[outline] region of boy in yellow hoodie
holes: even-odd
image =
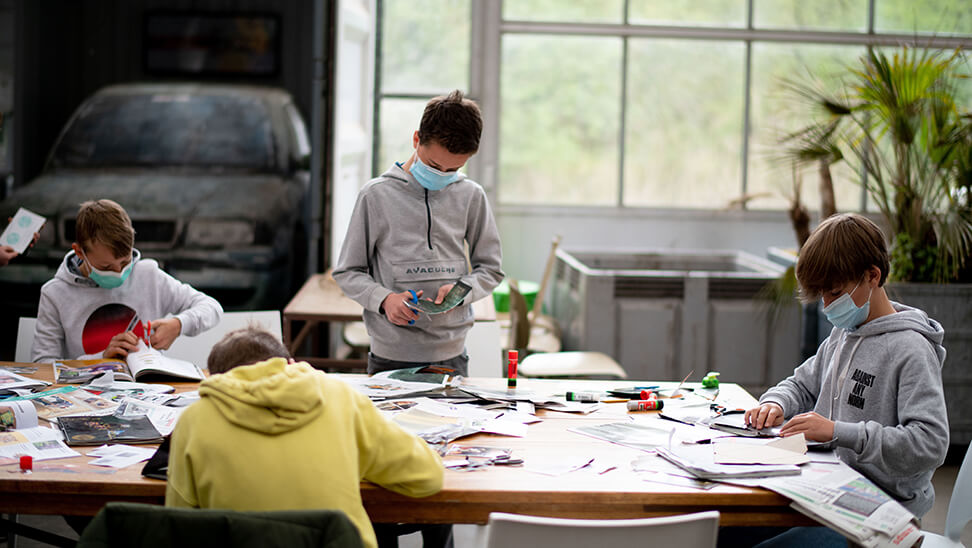
[[[305,363],[289,363],[286,348],[272,335],[254,327],[229,332],[211,351],[208,366],[213,375],[200,384],[200,401],[186,409],[173,433],[166,496],[166,506],[234,509],[256,511],[306,509],[338,509],[344,511],[359,530],[364,546],[374,548],[378,543],[360,497],[359,482],[364,479],[404,495],[418,497],[433,495],[442,488],[443,468],[439,456],[423,441],[382,417],[370,400],[345,383],[316,370]]]

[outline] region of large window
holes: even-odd
[[[380,41],[376,96],[376,174],[411,155],[411,139],[427,98],[459,88],[481,103],[489,120],[479,157],[468,168],[500,204],[511,205],[707,209],[735,208],[784,210],[798,186],[807,207],[818,208],[817,170],[813,167],[797,171],[779,157],[778,138],[808,121],[787,96],[784,83],[812,73],[822,86],[837,85],[841,70],[872,48],[904,43],[951,48],[972,48],[972,3],[964,0],[706,0],[667,2],[640,0],[380,0]],[[856,174],[839,165],[833,171],[838,209],[849,211],[868,207]]]

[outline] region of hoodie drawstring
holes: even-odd
[[[425,202],[427,213],[427,241],[429,250],[433,249],[431,242],[431,226],[432,222],[431,211],[429,201],[429,190],[425,188]]]

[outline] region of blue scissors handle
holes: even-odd
[[[418,298],[417,294],[415,290],[410,289],[408,290],[411,295],[411,299],[406,302],[416,303],[418,302]],[[407,321],[409,325],[414,325],[415,319]],[[415,313],[418,314],[418,311],[414,309],[410,309]]]

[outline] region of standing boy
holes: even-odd
[[[344,292],[364,307],[364,320],[371,339],[368,373],[431,364],[451,369],[462,376],[468,373],[468,357],[465,353],[465,337],[473,322],[471,303],[490,294],[502,279],[500,238],[483,188],[457,171],[477,152],[483,124],[479,107],[457,90],[427,102],[418,130],[413,135],[414,154],[404,163],[398,163],[361,188],[333,277]],[[407,303],[414,296],[440,303],[458,278],[473,288],[461,305],[447,312],[435,315],[420,314]],[[471,270],[467,268],[463,244],[468,242]]]
[[[919,518],[933,506],[934,492],[931,481],[934,470],[943,463],[950,439],[941,376],[946,353],[942,343],[944,333],[941,325],[921,311],[889,300],[884,287],[890,266],[883,232],[867,218],[854,214],[839,214],[822,221],[801,250],[795,271],[804,301],[822,300],[824,314],[835,327],[813,356],[797,368],[792,375],[761,396],[759,406],[746,412],[746,421],[757,428],[781,424],[788,417],[782,429],[783,436],[804,433],[809,441],[832,442],[840,459],[881,487]]]
[[[138,349],[140,340],[149,342],[153,348],[165,350],[180,335],[194,336],[216,325],[222,314],[222,308],[216,300],[177,280],[160,269],[156,261],[142,258],[134,245],[134,230],[127,212],[113,200],[102,199],[81,204],[76,220],[76,239],[54,277],[42,287],[31,357],[34,362],[47,362],[59,359],[124,357]]]
[[[382,416],[369,399],[345,383],[316,370],[305,363],[289,363],[287,349],[271,333],[252,327],[229,332],[210,352],[208,366],[213,375],[199,384],[200,401],[190,406],[181,417],[172,435],[165,505],[172,506],[261,511],[311,509],[336,509],[345,512],[358,529],[365,548],[374,548],[378,543],[360,497],[359,485],[363,479],[408,496],[427,496],[440,491],[444,477],[440,458],[428,444]]]

